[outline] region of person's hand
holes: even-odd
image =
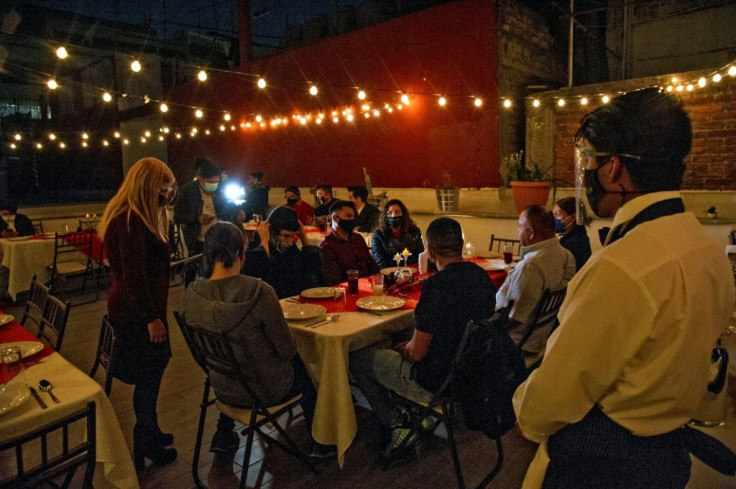
[[[257,227],[257,232],[259,236],[261,244],[268,243],[270,240],[271,225],[266,221],[261,221]]]
[[[418,259],[418,270],[420,275],[429,273],[429,252],[425,249],[426,250],[419,254]]]
[[[165,341],[167,337],[167,333],[165,327],[160,319],[156,319],[148,323],[149,340],[154,343],[160,343]]]
[[[406,341],[402,341],[394,345],[393,349],[403,354],[404,349],[405,349],[409,342],[408,340]]]
[[[210,223],[214,218],[215,217],[210,215],[204,214],[200,214],[198,218],[199,223],[202,225],[206,225]]]

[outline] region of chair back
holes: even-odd
[[[85,231],[64,233],[56,233],[55,238],[55,250],[54,261],[52,269],[52,281],[55,274],[64,274],[59,269],[59,264],[67,262],[76,262],[81,265],[80,269],[72,273],[91,272],[92,270],[91,262],[93,251],[93,234],[94,230],[90,229]],[[79,256],[81,252],[84,256]]]
[[[203,370],[207,374],[209,374],[205,360],[199,352],[198,348],[190,334],[189,328],[180,315],[178,311],[174,311],[173,314],[187,345],[187,346],[195,361]]]
[[[170,282],[169,286],[172,287],[179,285],[184,282],[184,278],[188,268],[193,264],[202,259],[202,253],[200,253],[186,258],[170,262]]]
[[[89,402],[86,407],[63,418],[0,444],[0,457],[10,460],[15,459],[14,470],[9,474],[5,473],[0,480],[0,489],[30,489],[47,485],[51,487],[69,488],[73,483],[75,488],[92,489],[92,479],[94,474],[96,459],[96,406],[94,402]],[[70,433],[75,439],[77,434],[86,432],[86,439],[70,447]],[[84,472],[81,482],[73,476],[81,466]],[[8,464],[4,468],[11,472],[12,465]]]
[[[37,281],[37,276],[34,274],[30,287],[25,309],[20,324],[25,326],[26,320],[31,319],[39,329],[40,327],[46,305],[47,299],[50,294],[50,289],[44,285]]]
[[[47,298],[37,337],[43,340],[58,352],[61,348],[71,306],[70,302],[64,303],[62,300],[50,294]]]
[[[501,238],[495,237],[495,234],[492,234],[489,246],[489,251],[501,252],[503,251],[503,247],[507,245],[512,247],[513,255],[519,255],[521,247],[520,240],[516,239]]]
[[[116,338],[115,331],[107,315],[102,319],[95,361],[89,377],[93,377],[99,365],[102,365],[106,371],[105,394],[109,396],[113,377],[112,375],[115,362],[115,350]]]
[[[547,288],[533,310],[526,322],[526,332],[518,346],[521,348],[535,331],[546,328],[551,332],[555,329],[558,324],[557,314],[566,296],[566,287],[555,291],[551,291]]]
[[[38,234],[42,234],[44,233],[43,224],[41,219],[37,219],[35,220],[31,220],[32,225],[34,229],[34,233],[38,235]]]
[[[169,237],[171,248],[172,256],[172,260],[179,260],[185,257],[185,250],[183,241],[182,236],[181,228],[181,224],[177,223],[173,221],[169,221]]]

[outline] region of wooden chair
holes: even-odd
[[[96,460],[96,406],[94,402],[89,402],[86,407],[65,417],[0,444],[0,458],[16,461],[4,466],[4,472],[0,479],[0,489],[34,489],[38,487],[71,488],[91,489]],[[71,447],[69,433],[72,429],[76,432],[86,432],[85,440]],[[74,478],[78,468],[84,469],[80,477]]]
[[[106,371],[105,384],[104,389],[105,393],[109,398],[112,384],[115,359],[115,351],[116,337],[114,329],[107,315],[105,315],[102,320],[98,342],[97,351],[94,363],[89,375],[93,379],[97,370],[100,365],[104,367]]]
[[[523,350],[523,346],[535,331],[542,330],[546,330],[547,338],[559,324],[557,316],[560,307],[564,301],[566,294],[566,287],[555,291],[545,290],[542,296],[534,308],[525,322],[523,329],[526,331],[518,346]],[[544,347],[536,356],[531,355],[524,358],[530,371],[538,367],[542,360],[544,353]]]
[[[35,220],[31,220],[31,222],[33,226],[35,234],[42,234],[44,233],[43,224],[41,219],[37,219]]]
[[[35,274],[32,279],[26,304],[20,324],[24,326],[27,320],[30,319],[40,330],[41,323],[48,298],[50,294],[50,289],[38,281]]]
[[[39,325],[39,330],[36,336],[58,352],[61,348],[71,306],[70,302],[65,303],[61,300],[53,295],[49,295],[46,300],[43,315]]]
[[[200,253],[186,258],[170,262],[170,280],[169,287],[174,287],[184,283],[186,273],[189,267],[202,259],[202,253]]]
[[[93,262],[97,291],[98,294],[101,290],[109,291],[111,281],[109,260],[106,258],[104,242],[100,242],[99,250],[98,254],[94,257]]]
[[[82,231],[95,230],[97,225],[101,219],[95,218],[90,218],[89,217],[82,219],[81,217],[79,220],[79,227]]]
[[[495,237],[495,234],[492,234],[489,246],[489,251],[494,251],[499,253],[503,252],[503,247],[508,245],[512,247],[513,254],[518,256],[520,253],[521,243],[520,245],[520,240],[516,239],[500,238]]]
[[[91,279],[95,285],[95,295],[93,299],[82,303],[95,302],[99,297],[99,293],[95,279],[95,272],[92,264],[93,244],[93,236],[94,230],[90,229],[86,231],[55,234],[55,249],[54,260],[51,269],[51,277],[50,282],[55,294],[60,295],[70,291],[61,286],[72,278],[83,278],[81,290],[83,295],[86,290],[87,280]]]
[[[213,404],[225,415],[245,425],[246,443],[242,464],[239,489],[245,488],[253,444],[256,433],[269,444],[274,444],[303,463],[316,474],[316,468],[306,454],[294,443],[278,420],[283,415],[299,404],[302,396],[298,395],[281,404],[274,406],[268,406],[261,402],[255,394],[234,354],[230,341],[225,334],[209,331],[189,325],[182,318],[175,310],[174,316],[195,360],[204,370],[207,375],[200,407],[200,414],[192,464],[192,475],[197,488],[206,488],[199,477],[198,471],[200,454],[207,408]],[[210,399],[210,387],[209,372],[215,372],[238,383],[246,390],[254,403],[251,409],[232,406],[215,399]],[[266,425],[273,426],[285,441],[280,441],[261,430]]]

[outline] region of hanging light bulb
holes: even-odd
[[[62,149],[65,149],[66,147],[66,145],[63,141],[59,143],[59,147]]]
[[[109,142],[106,140],[102,140],[102,145],[106,147],[109,146]]]
[[[560,107],[564,107],[565,105],[565,100],[562,98],[560,98],[557,103],[558,106]]]
[[[505,99],[503,102],[503,106],[506,108],[510,108],[512,105],[512,103],[510,99]]]
[[[318,93],[318,89],[316,85],[312,85],[309,89],[309,93],[313,96],[316,96]]]
[[[261,123],[263,120],[262,116],[261,115],[257,115],[255,119],[257,123]]]
[[[438,100],[438,104],[442,107],[446,106],[447,102],[446,98],[444,96],[440,96],[440,97]]]
[[[120,132],[116,131],[114,133],[114,137],[117,139],[119,139],[121,136]]]
[[[39,148],[39,150],[43,148],[43,145],[39,142],[40,143],[36,143],[36,145],[35,145],[38,150]]]
[[[686,90],[688,91],[692,91],[694,90],[694,86],[693,84],[689,84],[686,86]]]
[[[53,79],[51,79],[47,81],[47,85],[49,89],[54,90],[58,88],[58,83]]]
[[[203,111],[200,109],[196,109],[195,114],[196,117],[198,118],[202,118],[203,116]]]
[[[20,141],[22,138],[21,134],[17,133],[13,136],[16,141]]]
[[[403,93],[400,99],[403,104],[408,106],[409,104],[410,106],[410,100],[409,96],[405,93]]]
[[[231,119],[231,115],[229,113],[225,113],[223,116],[223,119],[226,121],[230,121]]]
[[[129,145],[129,141],[126,137],[124,140],[123,138],[123,144],[125,145]]]
[[[349,122],[353,122],[354,118],[353,114],[349,114],[346,116],[346,120]]]
[[[717,73],[712,77],[713,82],[717,83],[721,81],[722,78],[720,74],[718,73]]]
[[[164,113],[166,113],[169,109],[167,104],[163,103],[161,103],[160,106],[160,111]]]
[[[140,72],[142,68],[142,66],[139,60],[133,60],[130,66],[132,71],[138,73],[136,72]]]
[[[151,136],[151,132],[148,130],[147,129],[144,133],[144,135],[146,138],[150,138]]]
[[[104,92],[102,96],[103,101],[106,102],[110,102],[112,99],[112,97],[110,93],[106,92]]]
[[[55,141],[57,137],[56,136],[54,133],[50,133],[48,137],[49,137],[49,139],[53,141],[54,139]]]
[[[82,139],[87,140],[89,139],[89,135],[85,132],[86,133],[82,133]]]
[[[68,57],[68,53],[65,47],[61,46],[62,47],[57,48],[56,53],[57,57],[60,59],[65,59]]]
[[[604,104],[609,102],[610,101],[610,97],[608,95],[604,95],[602,98],[602,101]]]
[[[359,100],[365,100],[366,98],[366,94],[364,90],[359,90],[359,91],[357,95]]]
[[[203,70],[200,70],[197,75],[198,80],[202,82],[206,81],[208,77],[207,73]]]
[[[533,107],[537,108],[539,107],[541,103],[538,99],[534,99],[532,103]]]
[[[260,78],[257,82],[257,84],[258,88],[263,89],[267,86],[266,80],[262,78]]]
[[[474,103],[475,107],[481,107],[483,103],[482,99],[479,97],[475,97],[474,99]]]
[[[736,77],[736,65],[731,65],[728,70],[728,75],[732,77]]]
[[[10,143],[10,148],[12,149],[16,149],[17,147],[18,146],[14,143]]]
[[[678,92],[682,92],[684,89],[685,88],[681,85],[679,85],[676,87],[676,91]]]
[[[588,103],[588,99],[586,97],[582,97],[580,102],[582,106],[583,105],[587,105]]]
[[[698,81],[698,86],[702,88],[706,86],[707,81],[705,77],[700,77]]]
[[[83,148],[87,148],[88,147],[88,143],[85,141],[83,141],[81,145]]]

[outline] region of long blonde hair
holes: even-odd
[[[105,233],[110,222],[119,215],[126,213],[129,224],[131,212],[136,213],[151,232],[160,240],[164,242],[168,242],[168,222],[165,206],[159,204],[159,196],[162,188],[175,182],[174,175],[165,163],[153,157],[145,157],[136,162],[130,169],[115,196],[110,200],[96,228],[101,240],[104,240]]]

